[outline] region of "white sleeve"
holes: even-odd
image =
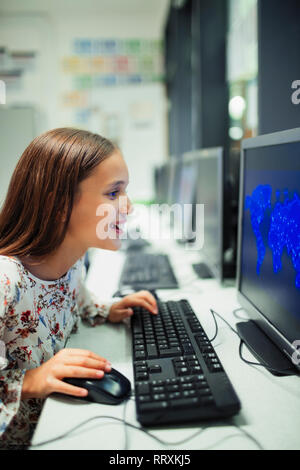
[[[85,279],[85,268],[83,264],[82,269],[82,275],[80,279],[79,298],[78,306],[79,308],[80,316],[92,326],[95,326],[104,323],[108,317],[110,308],[112,304],[119,301],[119,298],[113,298],[109,300],[104,302],[100,300],[97,296],[86,287],[84,279]]]

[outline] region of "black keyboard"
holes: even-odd
[[[178,288],[178,283],[168,257],[168,255],[147,253],[140,253],[136,254],[131,254],[126,257],[119,283],[120,288],[133,286],[138,288],[140,285],[142,288],[155,289],[163,289]]]
[[[175,423],[184,423],[209,419],[230,417],[240,410],[240,402],[218,357],[204,330],[187,300],[164,302],[158,301],[159,314],[155,315],[149,313],[145,308],[135,307],[131,322],[137,419],[143,426],[151,426]]]

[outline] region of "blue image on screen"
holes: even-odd
[[[266,246],[270,247],[273,258],[273,270],[275,274],[282,270],[282,259],[283,251],[286,250],[287,254],[290,258],[296,272],[295,283],[296,288],[300,289],[300,201],[299,196],[296,191],[291,198],[287,187],[283,191],[279,189],[275,190],[276,198],[276,202],[272,208],[271,200],[273,191],[271,185],[258,185],[253,191],[251,196],[247,195],[245,199],[245,211],[249,210],[253,232],[256,240],[257,255],[256,274],[260,275],[260,270],[266,254]],[[260,227],[265,219],[268,219],[268,231],[267,240],[265,241],[261,232]],[[280,199],[283,193],[283,201]]]
[[[248,159],[248,167],[245,174],[243,200],[241,279],[241,291],[248,299],[269,321],[291,341],[295,340],[295,333],[300,330],[300,185],[300,170],[283,169],[267,170],[265,163],[262,167],[262,152],[256,156],[252,152],[253,157]],[[274,162],[276,154],[268,149],[270,163]]]

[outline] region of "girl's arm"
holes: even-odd
[[[111,306],[115,303],[122,299],[120,298],[113,298],[109,301],[103,302],[95,296],[95,294],[88,289],[85,284],[86,273],[86,269],[83,262],[84,256],[81,259],[81,270],[79,282],[79,289],[78,304],[80,315],[82,319],[88,322],[92,326],[103,324],[107,319],[109,315]]]
[[[79,308],[81,317],[89,322],[93,326],[104,323],[107,320],[113,323],[118,323],[125,320],[133,314],[132,307],[139,306],[144,308],[153,314],[157,314],[158,312],[156,300],[152,294],[146,290],[142,290],[126,296],[122,298],[117,297],[103,303],[97,299],[93,292],[89,291],[85,285],[84,281],[85,273],[84,274],[85,269],[83,265],[82,270],[82,277],[80,278],[79,301]]]
[[[79,300],[78,305],[81,317],[86,321],[92,326],[100,325],[105,322],[109,315],[111,306],[115,303],[118,302],[119,298],[114,298],[109,301],[105,302],[101,302],[85,285],[84,281],[81,280],[79,295]]]
[[[3,434],[13,418],[17,413],[19,409],[25,370],[9,368],[9,363],[5,359],[6,349],[4,339],[4,331],[10,315],[13,310],[13,298],[11,288],[11,282],[9,278],[6,274],[0,273],[0,341],[1,347],[0,349],[2,358],[0,370],[0,436]]]

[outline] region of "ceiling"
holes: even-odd
[[[164,17],[169,7],[170,0],[25,0],[0,0],[0,13],[38,13],[36,12],[50,13],[59,11],[71,13],[75,13],[79,12],[103,14],[142,15],[150,15]]]

